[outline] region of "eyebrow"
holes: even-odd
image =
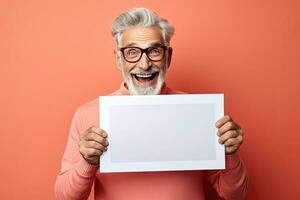
[[[138,44],[134,42],[131,42],[129,43],[123,47],[121,48],[130,47],[138,47]],[[159,42],[151,42],[148,47],[155,46],[164,45]]]

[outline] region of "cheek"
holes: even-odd
[[[155,66],[162,70],[166,69],[165,68],[166,62],[164,61],[160,61],[162,62],[154,63],[153,63]]]
[[[123,61],[122,65],[124,69],[125,72],[128,73],[134,68],[134,64],[131,64],[126,62],[124,63]]]

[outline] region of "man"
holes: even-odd
[[[167,200],[200,200],[205,198],[203,187],[205,175],[221,197],[228,199],[243,199],[246,193],[247,185],[247,178],[246,169],[236,153],[243,140],[243,133],[240,127],[229,116],[225,116],[215,123],[218,130],[219,142],[225,146],[226,158],[226,170],[159,172],[131,173],[114,173],[100,174],[99,169],[99,158],[109,147],[107,133],[99,127],[98,98],[78,108],[73,117],[68,140],[62,162],[61,171],[57,178],[55,190],[57,199],[87,199],[94,182],[94,195],[97,200],[154,200],[158,199]],[[114,21],[112,33],[118,43],[115,52],[115,57],[118,67],[122,73],[124,81],[119,89],[110,95],[141,95],[174,94],[183,93],[167,87],[164,80],[172,57],[172,49],[169,44],[174,28],[165,20],[160,18],[153,12],[145,8],[137,8],[122,14]]]

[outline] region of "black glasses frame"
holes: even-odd
[[[157,62],[162,60],[165,56],[165,52],[168,48],[168,46],[160,45],[155,45],[157,46],[152,46],[144,49],[139,47],[131,46],[133,47],[124,47],[120,48],[120,50],[122,53],[123,57],[126,61],[130,63],[134,63],[138,62],[141,58],[143,54],[144,53],[145,53],[150,61]],[[141,52],[140,57],[135,61],[128,61],[125,57],[125,52],[124,54],[125,49],[129,49],[130,48],[136,48],[140,50]],[[163,48],[163,52],[164,54],[160,60],[155,60],[151,59],[148,55],[149,49],[152,49],[157,47],[159,47]]]

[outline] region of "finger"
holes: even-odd
[[[228,155],[232,154],[238,150],[238,145],[233,145],[235,146],[230,146],[225,148],[225,153]]]
[[[108,146],[108,143],[106,139],[99,135],[93,132],[92,132],[88,134],[83,137],[84,140],[89,141],[95,141],[105,146]]]
[[[241,128],[240,126],[238,130],[237,130],[239,134],[239,135],[244,136],[244,133],[242,129]]]
[[[235,138],[231,138],[227,140],[224,144],[226,147],[233,146],[237,144],[237,140]]]
[[[92,148],[84,148],[84,154],[85,158],[90,158],[94,156],[98,156],[102,155],[103,152],[100,150]]]
[[[218,129],[218,135],[220,136],[227,132],[227,131],[231,130],[235,130],[239,129],[239,127],[236,123],[232,121],[229,121],[227,122],[222,126]]]
[[[103,129],[93,126],[88,129],[88,133],[89,133],[93,132],[105,138],[107,137],[107,134]]]
[[[224,116],[215,123],[215,125],[218,129],[219,128],[229,121],[232,121],[232,118],[228,115],[226,115]]]
[[[243,140],[242,136],[239,136],[235,138],[230,138],[226,141],[225,141],[224,145],[228,147],[231,146],[239,145],[238,146],[243,142]]]
[[[236,130],[231,130],[229,131],[228,131],[222,135],[220,136],[219,141],[220,144],[224,144],[228,139],[237,137],[239,134]]]
[[[86,159],[90,164],[97,165],[99,164],[100,158],[99,156],[93,156],[91,157]]]
[[[86,148],[93,148],[103,151],[106,149],[106,146],[103,145],[95,141],[85,141],[81,144]]]

